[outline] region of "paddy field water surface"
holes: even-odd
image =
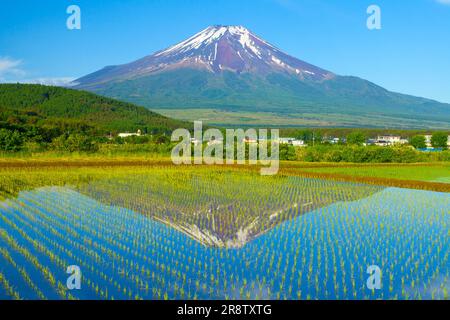
[[[332,202],[287,216],[238,247],[216,246],[203,243],[193,236],[158,221],[139,210],[103,203],[88,195],[78,187],[55,187],[49,186],[30,191],[21,191],[18,197],[8,199],[0,203],[0,273],[4,281],[0,281],[0,298],[13,298],[15,293],[24,299],[216,299],[418,299],[448,299],[449,281],[449,223],[450,194],[446,193],[393,188],[382,188],[356,199],[335,196]],[[82,290],[69,291],[65,286],[67,278],[66,269],[68,265],[79,265],[82,271]],[[367,268],[371,265],[378,265],[382,271],[382,289],[373,291],[367,288]],[[333,192],[350,191],[337,183]],[[160,198],[168,197],[166,193],[159,193]],[[308,183],[299,179],[296,184]],[[121,190],[124,197],[127,191]]]

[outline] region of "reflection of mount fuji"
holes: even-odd
[[[361,126],[433,127],[450,128],[450,105],[426,99],[390,92],[370,82],[356,77],[340,76],[290,56],[241,26],[212,26],[186,40],[167,49],[128,64],[108,67],[76,80],[77,87],[116,98],[140,104],[155,109],[211,109],[232,112],[265,112],[280,118],[299,119],[299,123],[314,120],[326,125]]]

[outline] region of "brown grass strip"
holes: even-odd
[[[65,167],[69,168],[74,167],[74,168],[89,167],[129,167],[150,166],[173,165],[170,160],[66,160],[45,161],[39,160],[34,160],[30,161],[0,161],[0,168],[45,168],[52,167],[65,168]]]

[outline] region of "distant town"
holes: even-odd
[[[438,151],[446,148],[450,148],[450,135],[446,136],[446,141],[442,137],[443,133],[417,135],[411,138],[406,138],[399,135],[393,135],[389,134],[385,135],[379,135],[374,138],[366,138],[362,136],[357,137],[357,133],[351,138],[351,133],[348,138],[343,138],[327,136],[322,137],[312,138],[312,142],[308,143],[304,140],[292,137],[280,137],[278,140],[279,144],[284,145],[288,145],[301,148],[316,144],[356,144],[366,146],[371,146],[390,147],[398,145],[410,145],[415,148],[422,151]],[[124,139],[132,137],[137,137],[148,136],[138,129],[136,132],[130,132],[118,133],[117,137]],[[208,145],[223,144],[223,140],[219,139],[215,139],[208,141],[201,141],[192,137],[191,142],[194,146],[206,142]],[[241,141],[248,144],[254,144],[262,141],[264,139],[253,139],[246,137]],[[113,139],[112,134],[108,138]]]

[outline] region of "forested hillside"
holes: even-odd
[[[102,135],[126,131],[134,132],[139,129],[144,132],[157,134],[168,133],[177,128],[182,127],[190,128],[190,123],[174,120],[150,111],[145,108],[86,92],[58,87],[23,84],[0,84],[0,128],[19,131],[40,130],[45,132],[54,131],[56,135],[68,132],[74,132],[92,135]]]

